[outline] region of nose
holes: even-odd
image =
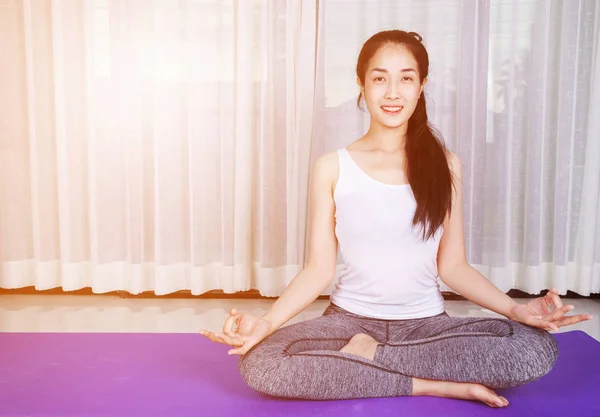
[[[394,81],[393,81],[388,84],[388,87],[386,91],[385,98],[391,100],[398,99],[399,97],[399,92],[398,83]]]

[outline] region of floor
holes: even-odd
[[[0,332],[166,332],[189,333],[204,329],[216,331],[220,329],[230,308],[234,307],[242,311],[261,317],[275,301],[258,299],[150,299],[120,298],[116,296],[52,295],[0,295]],[[564,299],[563,303],[575,305],[575,309],[570,314],[590,314],[594,316],[592,320],[561,328],[559,331],[582,330],[600,342],[600,299]],[[502,317],[472,303],[465,301],[446,301],[446,310],[450,316],[463,317]],[[287,324],[318,317],[327,306],[328,301],[318,300],[292,320]],[[526,303],[527,299],[516,299],[521,303]]]

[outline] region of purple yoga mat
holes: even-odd
[[[75,416],[146,417],[159,416],[292,416],[417,416],[421,417],[552,416],[600,417],[600,343],[580,330],[554,335],[560,347],[560,356],[554,369],[540,380],[512,390],[498,390],[512,403],[505,409],[495,409],[478,402],[428,397],[409,397],[332,401],[305,401],[280,399],[256,393],[245,385],[237,370],[237,357],[227,356],[227,346],[215,344],[197,334],[73,333],[0,333],[0,416],[66,417]]]

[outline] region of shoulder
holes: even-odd
[[[332,151],[319,156],[315,162],[313,168],[313,179],[321,183],[326,182],[332,186],[334,186],[337,180],[339,172],[339,160],[337,151]]]
[[[449,167],[451,172],[455,178],[461,178],[462,176],[462,164],[458,155],[454,152],[448,150],[447,153],[447,159]]]
[[[323,154],[316,159],[315,165],[318,164],[328,166],[334,164],[332,165],[337,165],[338,163],[338,151],[336,150]]]
[[[316,173],[317,171],[322,174],[328,174],[337,173],[339,166],[339,160],[337,151],[332,151],[319,156],[315,162],[313,169]]]

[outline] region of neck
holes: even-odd
[[[404,150],[407,127],[407,123],[397,128],[387,128],[379,124],[371,123],[368,131],[363,138],[374,148],[387,152],[392,152]]]

